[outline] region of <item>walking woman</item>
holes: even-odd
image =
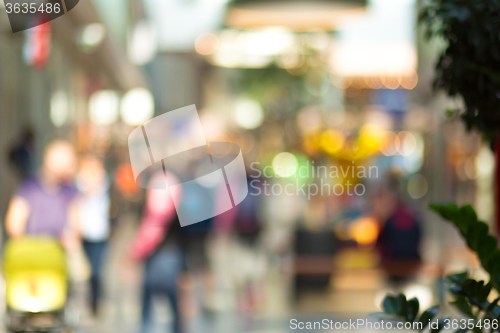
[[[76,180],[77,188],[80,190],[81,194],[77,201],[78,209],[79,230],[83,241],[83,248],[88,258],[91,267],[90,288],[90,305],[94,315],[98,315],[99,301],[102,295],[101,281],[103,274],[103,266],[108,246],[108,239],[110,232],[109,208],[110,208],[109,184],[104,167],[101,161],[98,157],[91,155],[86,155],[81,159],[79,171]]]

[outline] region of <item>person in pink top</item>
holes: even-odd
[[[172,196],[180,196],[181,192],[176,192],[172,193],[170,189],[148,189],[145,208],[138,232],[132,244],[130,253],[132,258],[136,260],[143,260],[152,255],[164,240],[166,234],[170,226],[177,220],[177,216]],[[148,187],[154,187],[152,184],[165,181],[163,172],[159,172],[153,176]],[[168,177],[176,178],[173,174],[167,173]]]
[[[177,280],[186,267],[186,255],[192,256],[194,247],[195,256],[204,257],[203,244],[208,233],[213,230],[218,234],[226,234],[230,232],[236,210],[234,208],[218,217],[181,228],[174,203],[174,197],[178,203],[183,195],[178,187],[167,189],[150,189],[159,187],[158,182],[165,183],[165,177],[170,178],[173,184],[177,182],[176,175],[169,173],[157,172],[150,180],[147,192],[145,208],[139,228],[131,246],[130,255],[135,261],[145,261],[145,268],[142,295],[142,323],[141,332],[146,333],[151,331],[151,311],[152,297],[158,294],[166,296],[169,300],[174,314],[174,333],[182,332],[181,317],[178,304]]]

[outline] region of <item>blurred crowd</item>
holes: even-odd
[[[151,332],[153,298],[160,295],[168,299],[173,315],[173,332],[181,332],[183,324],[182,305],[184,292],[192,287],[193,276],[199,276],[207,291],[222,281],[216,281],[217,263],[210,262],[207,243],[214,240],[225,251],[237,250],[245,267],[230,267],[240,276],[238,308],[244,312],[257,310],[262,291],[258,281],[264,277],[263,268],[271,258],[263,258],[262,246],[266,246],[266,241],[261,232],[265,225],[262,220],[262,197],[250,195],[238,206],[218,216],[190,226],[181,227],[172,197],[184,195],[178,191],[160,188],[159,184],[177,177],[171,171],[160,171],[151,176],[145,198],[139,208],[141,218],[136,224],[136,232],[130,241],[125,258],[128,262],[144,262],[142,289],[141,332]],[[12,148],[9,156],[12,164],[20,173],[22,180],[10,202],[5,221],[6,234],[11,238],[27,236],[48,236],[56,238],[68,253],[70,274],[75,281],[88,280],[88,304],[94,316],[99,316],[102,298],[106,295],[102,283],[109,245],[116,223],[111,222],[111,179],[101,158],[92,153],[77,153],[73,145],[65,139],[53,139],[45,146],[42,165],[38,170],[34,168],[30,146],[31,135],[25,135],[21,144]],[[400,174],[393,172],[386,175],[383,182],[373,187],[370,202],[353,209],[357,227],[352,228],[357,241],[368,248],[374,246],[381,258],[380,267],[387,272],[389,282],[398,285],[414,277],[421,259],[419,252],[421,229],[417,216],[402,191]],[[291,250],[297,258],[330,258],[343,246],[350,246],[348,241],[344,242],[333,234],[316,232],[299,228],[294,237],[294,249],[280,249],[276,253],[282,256]],[[295,283],[297,293],[303,286],[326,286],[333,271],[325,271],[318,273],[303,271],[298,268]],[[324,205],[319,198],[308,202],[304,219],[317,219],[317,227],[326,222],[319,214]],[[233,236],[238,238],[239,250],[226,246]]]

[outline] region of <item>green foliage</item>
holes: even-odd
[[[423,312],[419,319],[419,322],[422,323],[422,328],[425,329],[429,324],[437,315],[439,311],[439,307],[438,306],[434,306],[428,309]]]
[[[469,205],[458,207],[454,204],[446,204],[442,205],[432,204],[430,208],[440,214],[445,220],[454,224],[458,229],[472,251],[476,252],[483,268],[490,274],[492,284],[496,289],[500,291],[500,249],[497,248],[497,242],[496,238],[488,234],[488,226],[483,222],[479,221],[473,208]]]
[[[467,272],[454,274],[447,277],[446,282],[449,292],[453,295],[453,300],[449,303],[453,306],[467,318],[473,320],[475,324],[480,320],[484,321],[485,319],[494,320],[492,319],[500,320],[500,307],[498,304],[500,297],[491,302],[487,300],[493,286],[489,283],[485,284],[484,281],[477,281],[470,278]],[[439,311],[439,306],[434,306],[428,309],[418,316],[419,310],[419,301],[415,298],[407,300],[405,294],[398,294],[397,296],[387,295],[382,304],[384,315],[380,315],[379,318],[388,320],[413,323],[418,322],[423,323],[417,331],[422,332],[428,328],[431,328],[431,332],[439,332],[450,323],[447,318],[439,319],[437,327],[430,327],[431,322],[436,323],[434,319],[437,315]],[[482,331],[479,325],[474,327],[462,328],[455,332],[465,332],[472,331],[478,333]]]
[[[443,89],[452,97],[458,97],[463,100],[465,108],[462,112],[462,117],[469,129],[476,128],[483,132],[487,139],[492,139],[495,133],[499,131],[500,125],[500,15],[500,0],[430,0],[429,4],[424,7],[420,14],[419,21],[426,26],[426,38],[437,36],[443,38],[448,45],[440,55],[435,68],[436,74],[434,84],[434,89]]]
[[[384,313],[379,316],[380,319],[384,319],[389,321],[406,322],[414,323],[416,322],[421,323],[419,332],[421,332],[427,328],[439,312],[439,306],[434,306],[426,310],[418,317],[419,309],[419,301],[415,298],[408,300],[404,294],[401,293],[395,296],[393,295],[387,295],[383,301],[382,306]],[[438,328],[432,331],[438,332],[441,331],[443,327]]]
[[[476,322],[487,319],[493,319],[500,320],[500,297],[490,302],[488,298],[493,288],[499,290],[500,280],[500,251],[497,247],[497,242],[495,238],[488,234],[488,227],[485,223],[478,220],[476,213],[470,205],[459,207],[453,204],[433,204],[429,207],[446,220],[454,224],[458,229],[472,251],[476,252],[484,268],[490,275],[490,281],[487,283],[470,278],[468,272],[464,272],[450,275],[445,280],[448,290],[453,298],[450,304],[463,314],[467,318],[472,319]],[[407,322],[413,322],[417,320],[419,308],[418,300],[412,299],[407,301],[405,295],[400,294],[396,296],[388,295],[383,302],[383,312],[396,320]],[[432,307],[421,314],[418,320],[424,324],[423,328],[438,314],[438,307]],[[481,327],[463,328],[455,332],[462,332],[472,331],[476,333],[482,332]],[[441,321],[442,326],[431,330],[431,332],[438,332],[444,327],[446,320]]]
[[[263,107],[267,118],[276,120],[280,119],[284,121],[290,118],[290,114],[302,109],[307,106],[319,104],[321,97],[317,94],[325,89],[329,89],[331,83],[329,78],[322,67],[313,67],[308,65],[309,58],[318,58],[314,55],[309,54],[304,58],[306,71],[300,74],[293,75],[285,69],[281,68],[274,64],[264,68],[254,69],[240,69],[232,74],[230,88],[245,97],[258,101]]]
[[[295,76],[289,73],[284,69],[273,65],[265,68],[257,69],[240,69],[238,72],[238,76],[234,82],[234,87],[236,91],[241,91],[264,104],[273,104],[276,100],[280,100],[284,98],[289,98],[293,99],[299,96],[303,88],[304,77],[300,76]]]
[[[465,273],[456,274],[448,276],[446,280],[449,292],[455,297],[451,304],[464,315],[470,318],[478,319],[481,312],[483,313],[483,318],[500,319],[500,306],[497,305],[499,300],[497,299],[492,302],[487,300],[492,288],[491,283],[487,283],[469,278],[468,273],[464,272]]]
[[[420,13],[419,22],[426,25],[426,38],[438,37],[443,38],[447,45],[440,55],[435,70],[434,89],[441,89],[446,91],[450,97],[458,97],[464,101],[464,110],[447,110],[449,116],[460,114],[469,129],[475,128],[483,132],[485,138],[495,144],[494,140],[500,133],[500,38],[500,0],[430,0]],[[450,275],[446,279],[448,289],[453,297],[451,304],[465,316],[475,321],[487,319],[500,319],[499,297],[490,303],[488,298],[493,287],[500,292],[500,251],[497,247],[497,239],[488,234],[488,226],[478,219],[474,209],[469,205],[459,207],[453,204],[431,205],[430,208],[440,214],[443,218],[456,226],[472,251],[476,252],[482,266],[490,276],[489,282],[475,280],[469,277],[468,272]],[[407,307],[404,315],[384,307],[385,313],[398,316],[401,321],[405,318],[413,318]],[[469,331],[482,332],[482,327],[476,326],[472,328],[461,328],[456,331],[461,333]],[[384,300],[384,304],[390,305],[395,302],[394,297],[390,295]],[[499,331],[490,327],[489,331]]]

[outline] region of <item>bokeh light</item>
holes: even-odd
[[[361,77],[354,77],[351,84],[351,87],[355,89],[365,89],[367,86],[365,80]]]
[[[69,109],[67,94],[63,91],[58,91],[53,94],[51,98],[50,109],[50,116],[51,122],[55,125],[53,126],[59,127],[63,126],[66,122],[68,117]]]
[[[293,46],[295,42],[295,37],[293,33],[283,28],[268,28],[257,31],[248,31],[240,32],[238,38],[238,42],[243,48],[246,53],[258,55],[277,55],[285,52]]]
[[[397,77],[393,76],[381,76],[381,81],[384,86],[389,89],[393,90],[397,89],[400,85],[400,83],[401,79]]]
[[[90,97],[89,104],[89,116],[92,122],[97,125],[109,125],[114,123],[117,121],[119,114],[119,96],[117,92],[110,90],[102,90],[96,92]]]
[[[411,132],[405,131],[401,131],[397,136],[399,140],[400,144],[398,150],[399,153],[403,156],[408,156],[415,152],[415,150],[417,146],[417,142],[415,137]]]
[[[418,74],[414,71],[413,70],[410,74],[402,76],[401,79],[401,86],[406,89],[409,90],[411,90],[415,88],[418,83]]]
[[[363,79],[367,87],[371,89],[379,89],[383,87],[382,81],[381,81],[380,77],[376,76],[365,76],[367,77],[363,77]]]
[[[103,24],[99,23],[92,23],[83,27],[79,36],[78,43],[82,51],[88,53],[92,52],[98,48],[103,42],[106,35],[106,30]]]
[[[275,174],[280,177],[285,178],[291,177],[291,176],[295,175],[298,169],[298,161],[296,157],[292,154],[288,152],[282,152],[275,156],[272,162],[272,166]]]
[[[367,217],[363,217],[358,219],[354,221],[350,228],[349,232],[351,237],[359,244],[365,246],[373,244],[377,239],[379,231],[378,225],[376,221],[372,218]]]
[[[373,124],[366,124],[361,127],[359,133],[358,144],[368,153],[370,154],[377,151],[379,149],[381,140],[385,132],[377,125]]]
[[[495,168],[495,157],[492,151],[488,147],[483,147],[479,152],[476,158],[475,163],[475,167],[477,174],[478,178],[486,178],[492,176],[494,172]]]
[[[132,32],[128,47],[128,54],[129,58],[133,64],[139,65],[143,65],[151,61],[156,54],[157,50],[156,34],[154,28],[146,21],[142,20],[137,23]]]
[[[416,298],[418,299],[420,307],[423,309],[427,309],[428,307],[432,306],[433,298],[433,294],[432,290],[428,287],[421,285],[411,285],[407,287],[406,287],[404,291],[405,296],[406,295],[407,299]]]
[[[302,154],[296,154],[295,157],[297,158],[298,164],[297,172],[292,176],[293,180],[296,180],[298,184],[304,184],[309,182],[313,176],[314,174],[314,169],[313,171],[314,166],[313,161],[312,161],[306,156]]]
[[[219,39],[215,34],[207,32],[200,35],[196,38],[195,43],[195,51],[202,55],[208,55],[212,54],[217,51],[218,47],[219,47],[220,43]]]
[[[420,133],[416,132],[411,133],[414,137],[416,142],[416,146],[414,152],[410,155],[404,157],[406,158],[402,161],[404,170],[409,174],[417,173],[421,168],[424,162],[425,142],[423,137]]]
[[[124,95],[121,102],[121,109],[120,111],[122,120],[127,124],[133,126],[140,125],[150,119],[154,116],[154,100],[153,96],[150,91],[144,88],[137,88],[131,90]]]
[[[396,154],[400,145],[399,139],[398,137],[394,132],[390,131],[385,131],[387,132],[384,132],[381,138],[380,146],[379,148],[382,154],[386,156],[392,156]]]
[[[322,134],[320,140],[320,145],[322,149],[326,152],[330,154],[334,154],[341,150],[344,146],[345,138],[342,132],[338,130],[334,129],[329,129]]]
[[[260,126],[264,119],[264,113],[261,105],[257,101],[246,99],[239,99],[236,103],[236,105],[233,116],[236,123],[239,126],[246,129],[254,129]]]

